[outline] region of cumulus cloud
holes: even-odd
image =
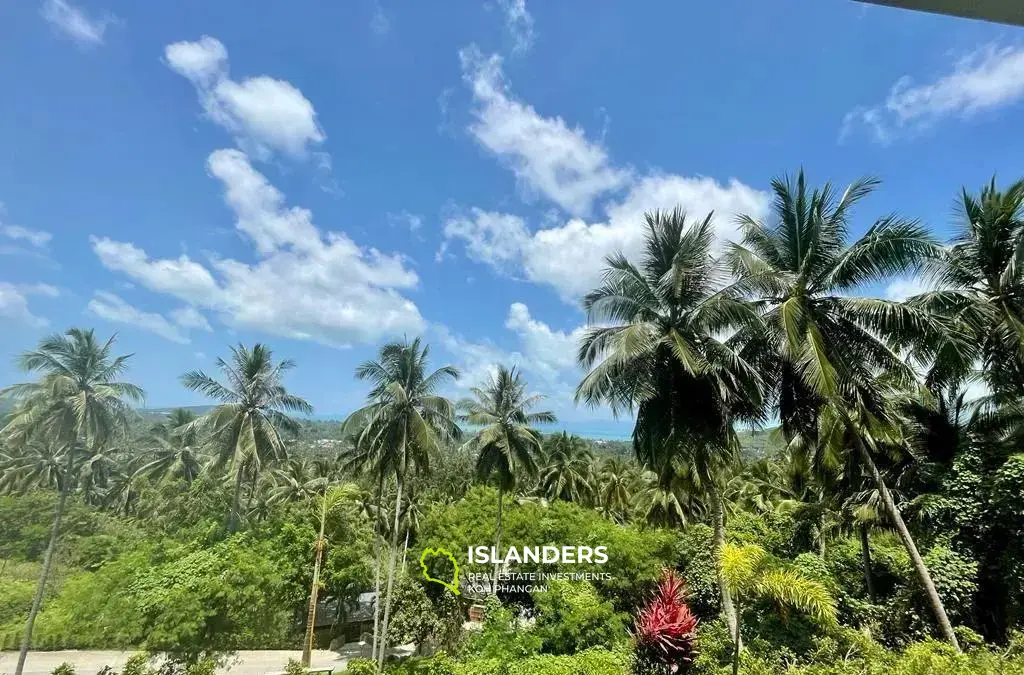
[[[580,218],[530,231],[524,219],[514,215],[473,209],[449,218],[444,225],[445,239],[461,241],[469,258],[488,264],[500,272],[514,276],[521,275],[530,281],[553,287],[566,302],[573,303],[600,282],[605,257],[619,250],[632,259],[641,252],[645,230],[643,212],[654,209],[671,209],[680,205],[694,220],[714,211],[720,241],[736,238],[735,215],[743,212],[758,217],[767,211],[768,196],[735,180],[722,184],[710,178],[659,174],[645,177],[634,183],[624,198],[606,205],[604,218],[597,222],[588,222]]]
[[[613,167],[603,146],[588,139],[581,127],[571,128],[559,117],[543,117],[532,107],[517,100],[510,95],[501,69],[502,59],[497,54],[485,58],[475,46],[460,50],[463,78],[473,94],[472,122],[468,129],[484,149],[495,155],[514,172],[526,195],[537,193],[573,214],[586,215],[598,196],[621,187],[629,181],[630,171]]]
[[[532,316],[527,304],[515,302],[509,308],[504,326],[515,335],[515,347],[506,349],[490,341],[474,341],[455,334],[442,325],[432,327],[443,347],[454,356],[461,373],[456,389],[463,394],[471,387],[479,386],[495,373],[499,364],[509,367],[515,366],[522,372],[534,391],[543,392],[549,399],[543,406],[555,410],[561,416],[591,416],[574,409],[573,395],[580,376],[575,358],[578,343],[587,327],[578,326],[569,331],[557,330]]]
[[[189,338],[179,327],[160,314],[143,311],[131,305],[116,295],[102,291],[97,291],[87,306],[87,311],[98,317],[112,322],[130,325],[177,343],[184,344],[189,343]]]
[[[41,12],[44,19],[63,35],[83,46],[97,46],[103,43],[106,30],[115,20],[112,16],[96,17],[91,16],[82,9],[62,0],[45,0]]]
[[[656,172],[639,175],[628,169],[614,166],[602,145],[589,141],[580,129],[570,129],[561,118],[543,118],[530,106],[515,99],[504,85],[500,56],[482,57],[474,47],[461,51],[464,77],[475,95],[471,133],[513,171],[519,180],[557,205],[577,215],[565,221],[546,216],[535,230],[520,215],[470,208],[451,214],[443,224],[445,240],[438,257],[442,258],[455,241],[462,243],[469,258],[489,265],[504,274],[553,287],[570,304],[599,283],[606,256],[619,250],[631,257],[640,252],[644,234],[644,211],[682,207],[694,218],[702,218],[713,210],[720,241],[736,238],[735,214],[744,213],[760,218],[769,206],[769,196],[734,179],[724,183],[705,177]],[[602,217],[592,220],[584,216],[600,198]]]
[[[506,28],[513,42],[512,52],[517,55],[525,53],[532,47],[534,40],[534,19],[527,9],[525,0],[498,0],[498,4],[505,15]]]
[[[211,255],[207,264],[184,255],[168,259],[153,258],[134,244],[92,236],[93,249],[105,267],[124,274],[143,287],[176,297],[192,307],[212,311],[229,326],[258,330],[266,333],[338,346],[376,341],[384,337],[422,331],[424,323],[416,305],[398,292],[416,287],[419,279],[403,257],[360,247],[342,232],[322,232],[314,225],[311,211],[286,205],[284,195],[253,167],[246,155],[238,150],[219,150],[209,155],[207,171],[222,184],[226,202],[235,214],[237,230],[253,245],[258,260],[253,264]]]
[[[49,321],[30,312],[28,298],[34,295],[53,298],[58,296],[59,292],[55,287],[45,284],[16,284],[5,282],[0,282],[0,319],[7,319],[28,324],[34,327],[42,327],[48,325]]]
[[[52,239],[52,235],[48,232],[31,229],[16,225],[6,225],[0,224],[0,235],[6,238],[16,241],[22,241],[36,248],[44,248]]]
[[[917,133],[951,117],[968,118],[977,113],[1011,105],[1024,98],[1024,47],[1000,47],[990,43],[957,60],[950,71],[932,82],[917,84],[908,76],[901,77],[893,86],[886,100],[880,104],[855,108],[844,117],[839,140],[844,140],[859,129],[864,129],[877,142],[886,144],[901,135]]]
[[[165,60],[173,70],[190,80],[196,87],[202,107],[210,119],[234,135],[239,146],[253,155],[265,159],[277,151],[295,158],[303,158],[327,139],[312,103],[291,83],[264,75],[237,81],[229,77],[227,50],[221,42],[209,36],[203,36],[200,40],[179,42],[168,45],[165,50]],[[319,165],[330,167],[329,157],[322,153],[317,153]]]

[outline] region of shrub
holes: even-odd
[[[685,602],[685,591],[683,581],[670,570],[666,570],[656,591],[648,604],[640,610],[636,622],[637,659],[645,671],[652,671],[659,666],[671,672],[675,672],[692,660],[697,619],[690,611]]]
[[[127,660],[123,669],[121,675],[152,675],[155,671],[149,666],[150,657],[147,653],[141,652],[133,655]]]
[[[347,675],[376,675],[376,663],[370,659],[356,658],[349,661],[344,671]]]
[[[288,659],[283,671],[287,675],[304,675],[307,671],[305,667],[300,662],[293,659]]]
[[[68,662],[64,662],[59,665],[52,671],[52,675],[75,675],[75,670],[74,665]]]
[[[555,654],[573,654],[592,647],[610,647],[625,640],[626,634],[622,618],[615,611],[611,602],[603,601],[589,582],[552,581],[547,591],[534,593],[535,605],[539,613],[535,630],[543,642],[543,650]]]

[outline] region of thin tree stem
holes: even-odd
[[[387,651],[390,614],[393,597],[393,586],[395,573],[398,543],[398,534],[401,502],[403,487],[403,480],[400,474],[397,481],[397,492],[395,506],[394,526],[392,532],[391,550],[389,556],[389,564],[385,606],[382,624],[381,639],[377,659],[377,671],[379,675],[383,670],[383,665]]]
[[[37,587],[26,623],[20,647],[18,659],[14,675],[22,675],[31,643],[35,619],[40,611],[47,583],[49,579],[55,552],[58,545],[60,526],[67,499],[71,488],[73,467],[74,445],[69,448],[65,471],[60,488],[60,494],[53,520],[49,541],[44,555],[43,564]]]

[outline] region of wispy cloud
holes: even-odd
[[[1024,47],[989,44],[957,60],[950,71],[930,83],[916,84],[910,76],[901,77],[893,86],[885,102],[871,106],[860,106],[849,112],[844,118],[840,132],[840,143],[859,130],[865,130],[876,143],[888,144],[900,136],[915,134],[949,118],[968,118],[978,113],[1014,104],[1024,98]]]
[[[499,5],[505,15],[506,28],[513,41],[512,54],[520,55],[528,51],[532,47],[534,40],[534,19],[527,9],[525,0],[498,0]]]
[[[103,43],[106,30],[116,20],[113,16],[108,14],[101,17],[90,16],[86,11],[63,0],[46,0],[41,11],[43,18],[51,24],[65,36],[83,46],[97,46]]]
[[[58,296],[59,292],[55,287],[45,284],[14,284],[6,282],[0,282],[0,319],[8,319],[25,323],[35,327],[43,327],[48,325],[49,321],[32,313],[29,308],[28,297],[33,295],[53,298]]]
[[[189,341],[188,336],[176,325],[160,314],[143,311],[131,305],[116,295],[98,290],[87,306],[87,311],[96,316],[109,321],[130,325],[155,334],[174,342],[186,345]]]
[[[16,225],[6,225],[0,224],[0,235],[6,238],[16,241],[22,241],[36,248],[43,248],[51,241],[52,235],[48,232],[38,230],[34,230]]]

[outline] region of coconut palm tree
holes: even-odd
[[[363,363],[356,370],[356,377],[372,383],[368,405],[353,413],[343,425],[343,435],[355,434],[356,464],[369,468],[378,478],[378,487],[386,478],[395,477],[396,493],[385,604],[377,653],[378,671],[382,670],[386,651],[396,563],[403,490],[406,478],[413,472],[428,470],[431,456],[439,453],[442,445],[456,440],[462,435],[456,421],[455,408],[451,401],[436,393],[441,386],[458,377],[458,371],[453,366],[445,366],[427,375],[429,346],[422,346],[418,338],[411,342],[391,343],[382,346],[377,360]]]
[[[929,598],[931,607],[944,637],[958,648],[957,640],[930,575],[876,465],[863,432],[880,427],[884,395],[875,388],[877,375],[884,373],[893,384],[912,387],[915,377],[911,367],[899,356],[898,348],[923,347],[933,351],[942,348],[956,353],[960,342],[947,336],[946,324],[916,308],[892,301],[848,295],[856,289],[898,274],[917,271],[925,261],[939,257],[941,250],[923,225],[891,215],[877,220],[862,237],[848,244],[850,209],[875,189],[879,181],[867,178],[855,181],[840,195],[830,183],[811,192],[801,171],[795,181],[777,178],[771,183],[775,196],[771,224],[741,215],[742,243],[729,246],[726,258],[737,281],[731,288],[749,295],[760,308],[761,322],[750,322],[730,339],[749,363],[755,364],[764,382],[773,383],[771,394],[787,441],[801,434],[816,443],[821,412],[829,409],[834,421],[849,428],[848,437],[870,476],[874,479]]]
[[[589,323],[598,325],[585,333],[578,354],[579,363],[589,371],[577,388],[576,400],[592,405],[608,404],[614,413],[636,410],[633,445],[637,459],[663,477],[674,473],[662,469],[680,461],[688,465],[692,483],[708,495],[714,527],[716,552],[724,542],[724,514],[721,495],[721,470],[735,461],[738,445],[734,421],[759,421],[762,407],[761,380],[758,372],[721,338],[726,332],[759,320],[751,306],[730,289],[722,290],[725,270],[711,257],[714,232],[711,215],[690,223],[679,209],[669,212],[653,212],[645,215],[647,230],[643,255],[636,265],[620,253],[609,257],[602,285],[584,297]],[[724,614],[731,629],[736,625],[731,600],[720,583]]]
[[[284,413],[312,414],[313,408],[306,400],[288,393],[282,383],[283,375],[295,365],[290,359],[275,363],[270,348],[258,343],[250,349],[241,344],[231,348],[231,362],[218,358],[216,363],[226,381],[224,385],[202,371],[194,370],[182,375],[182,382],[186,388],[203,394],[220,402],[214,409],[182,428],[181,434],[197,433],[208,445],[213,453],[213,469],[230,468],[234,475],[232,507],[228,519],[228,531],[236,530],[240,517],[240,499],[244,478],[251,477],[253,486],[266,463],[286,459],[287,453],[282,433],[296,434],[300,428],[298,422]]]
[[[552,500],[558,499],[583,504],[590,504],[595,490],[594,457],[587,441],[576,436],[561,432],[548,438],[544,444],[544,466],[541,478],[540,487],[545,497]]]
[[[464,446],[476,453],[476,472],[479,479],[485,481],[495,475],[498,491],[498,500],[495,533],[495,550],[500,550],[504,494],[514,489],[519,481],[537,476],[538,470],[538,458],[542,448],[541,435],[533,426],[539,424],[549,424],[556,421],[555,415],[549,411],[531,412],[532,408],[542,400],[543,396],[527,394],[527,384],[515,367],[509,369],[501,364],[484,385],[471,390],[475,398],[460,401],[461,421],[481,428]],[[493,586],[496,590],[500,563],[495,563]]]
[[[620,523],[626,522],[632,509],[635,494],[634,489],[637,483],[637,468],[626,460],[617,457],[613,457],[605,460],[600,466],[597,476],[596,495],[598,508],[605,517]]]
[[[832,626],[837,625],[837,614],[835,601],[821,582],[807,578],[796,568],[771,556],[760,546],[727,544],[721,549],[720,560],[721,572],[735,605],[738,617],[734,634],[733,675],[737,675],[742,647],[740,623],[743,602],[755,599],[765,599],[775,603],[789,606],[804,612],[823,625]]]
[[[297,459],[288,459],[283,467],[275,469],[271,472],[273,484],[269,491],[268,498],[270,503],[285,501],[305,501],[323,493],[330,482],[329,478],[319,474],[314,463],[305,458]]]
[[[167,418],[153,425],[150,429],[148,441],[153,447],[149,453],[150,458],[132,474],[136,476],[147,476],[159,481],[168,476],[185,481],[186,484],[191,484],[202,470],[206,458],[199,447],[195,426],[196,415],[189,410],[178,408],[171,411]]]
[[[138,386],[117,379],[126,371],[130,355],[112,356],[114,336],[102,343],[97,340],[93,331],[74,328],[62,334],[44,338],[35,349],[20,355],[17,363],[23,371],[39,373],[39,381],[9,386],[0,395],[14,398],[18,404],[0,434],[12,446],[37,442],[46,444],[57,464],[46,463],[46,470],[60,493],[37,587],[26,623],[15,674],[22,675],[31,640],[34,622],[40,608],[58,543],[61,521],[68,497],[76,482],[75,468],[85,459],[102,451],[118,434],[126,432],[130,410],[129,402],[141,402],[144,394]]]
[[[952,321],[957,339],[942,343],[928,355],[934,360],[928,383],[942,388],[962,382],[965,375],[980,360],[985,380],[993,394],[1011,398],[1024,397],[1024,178],[1000,192],[994,179],[976,195],[962,191],[958,206],[960,218],[950,245],[931,261],[929,271],[937,289],[909,298],[909,305],[934,312]]]

